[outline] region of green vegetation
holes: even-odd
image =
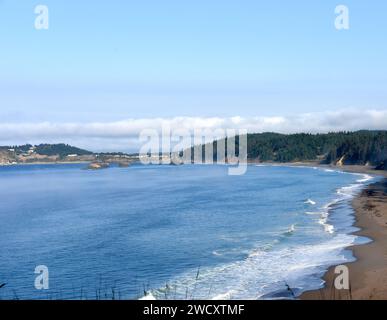
[[[10,149],[16,150],[14,151],[17,153],[27,153],[33,146],[29,144],[24,144],[26,145],[14,146],[0,146],[0,150],[6,151]]]
[[[248,134],[247,138],[248,150],[248,159],[263,162],[285,162],[308,161],[316,161],[327,164],[362,165],[370,165],[375,167],[380,170],[387,170],[387,131],[365,131],[320,134],[284,134],[272,133]],[[42,144],[35,146],[28,144],[20,146],[14,146],[0,147],[0,151],[7,152],[9,156],[30,153],[49,156],[58,156],[62,159],[71,154],[77,154],[78,156],[93,155],[92,152],[65,144]],[[104,153],[98,154],[102,159],[114,157],[126,157],[127,155],[119,152],[117,153]],[[205,154],[205,145],[200,146],[196,146],[192,148],[192,160],[195,153],[195,149],[202,148],[204,158]],[[217,141],[213,142],[214,156],[215,161],[217,157]],[[236,152],[238,149],[238,145],[239,137],[236,137]],[[227,146],[227,138],[225,142]],[[9,151],[10,148],[13,152]]]
[[[358,131],[356,132],[343,132],[323,134],[287,134],[289,135],[274,133],[248,134],[247,138],[248,150],[248,159],[266,162],[272,161],[277,162],[314,161],[329,164],[335,164],[341,160],[344,165],[363,165],[367,164],[376,166],[382,169],[386,167],[387,159],[387,131]],[[216,157],[216,146],[217,142],[214,142],[214,153]]]
[[[58,156],[61,158],[63,158],[70,154],[76,154],[79,156],[85,155],[89,155],[93,154],[92,152],[65,144],[61,143],[62,144],[42,144],[35,146],[28,144],[23,145],[19,146],[4,146],[0,147],[0,150],[13,150],[17,154],[25,154],[33,151],[35,153],[40,155],[53,156]]]
[[[83,155],[88,155],[92,154],[92,152],[75,147],[71,146],[67,144],[41,144],[37,146],[36,147],[35,152],[42,155],[52,156],[53,155],[59,155],[61,159],[62,158],[70,154],[76,154],[80,156]]]

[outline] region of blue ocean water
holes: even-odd
[[[354,219],[350,201],[355,193],[372,180],[369,176],[315,168],[249,165],[246,175],[229,177],[226,166],[216,165],[154,166],[133,165],[128,168],[113,168],[96,171],[83,170],[84,164],[61,165],[35,165],[0,167],[0,283],[7,283],[0,291],[0,299],[137,299],[142,297],[164,299],[255,299],[285,296],[288,285],[295,294],[322,286],[321,277],[329,265],[353,260],[351,252],[343,249],[349,245],[364,240],[351,235]],[[40,264],[49,268],[49,290],[37,290],[34,286],[35,277],[34,270]]]

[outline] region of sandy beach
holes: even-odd
[[[356,218],[355,226],[361,229],[355,234],[369,238],[373,241],[368,244],[349,247],[352,251],[357,261],[346,264],[349,270],[350,290],[336,290],[334,284],[334,280],[337,275],[334,272],[335,266],[331,267],[324,276],[325,284],[323,289],[306,292],[299,297],[303,300],[383,300],[387,299],[387,177],[379,182],[372,184],[362,191],[353,201]],[[371,173],[386,176],[386,172],[379,172],[364,170],[355,166],[353,167],[340,168],[346,171]]]

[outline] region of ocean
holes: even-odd
[[[304,291],[321,287],[323,283],[321,278],[328,266],[355,260],[350,251],[344,249],[350,245],[369,241],[351,234],[356,231],[351,200],[365,185],[373,181],[372,176],[340,172],[323,168],[249,165],[246,174],[241,176],[229,176],[225,165],[185,165],[181,166],[133,165],[127,168],[114,167],[96,171],[84,170],[86,164],[60,164],[56,165],[24,165],[0,167],[0,286],[0,299],[263,299],[292,298]],[[35,286],[35,267],[45,265],[49,272],[49,290],[38,290]]]

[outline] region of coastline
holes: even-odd
[[[331,266],[327,271],[323,278],[325,282],[324,287],[318,290],[306,291],[297,298],[304,300],[387,300],[387,188],[387,173],[373,170],[359,170],[359,168],[346,168],[347,171],[358,173],[370,173],[385,177],[382,180],[371,184],[362,190],[352,201],[352,205],[354,209],[356,221],[354,225],[360,229],[355,235],[366,237],[370,239],[371,243],[351,246],[346,249],[352,250],[353,254],[356,259],[354,262],[345,263],[349,270],[350,290],[337,290],[334,286],[334,281],[337,276],[334,271],[336,266]]]
[[[299,167],[315,167],[359,174],[367,174],[381,178],[381,180],[370,184],[360,191],[352,200],[352,206],[354,210],[355,220],[354,226],[360,230],[352,234],[368,238],[371,242],[364,244],[358,244],[350,246],[344,249],[352,251],[355,261],[342,264],[348,267],[349,272],[350,290],[339,290],[335,289],[334,282],[336,277],[335,270],[336,265],[333,265],[328,268],[322,279],[325,282],[322,288],[314,290],[306,291],[297,297],[297,299],[304,300],[387,300],[387,189],[387,171],[383,170],[375,170],[371,167],[356,165],[346,165],[338,166],[329,164],[325,165],[314,161],[310,162],[295,162],[279,164],[275,163],[262,163],[262,164],[275,166],[280,165]]]
[[[90,161],[83,161],[79,160],[81,161],[66,161],[48,162],[41,161],[31,162],[22,163],[6,164],[0,164],[0,167],[8,167],[17,166],[36,165],[49,165],[68,164],[86,164],[92,162]]]
[[[359,300],[368,299],[387,299],[387,189],[387,171],[372,170],[372,168],[363,166],[347,166],[320,165],[315,163],[295,162],[291,163],[260,163],[264,165],[281,166],[316,167],[360,174],[369,174],[374,176],[385,177],[377,182],[373,182],[364,188],[352,200],[352,204],[356,221],[353,225],[361,229],[353,234],[366,237],[372,240],[372,243],[349,246],[345,249],[351,250],[356,260],[353,262],[343,264],[349,268],[350,282],[351,287],[350,290],[335,290],[333,284],[336,276],[334,272],[335,266],[329,267],[323,278],[325,284],[323,288],[305,292],[297,298],[304,300],[341,300],[354,299]],[[62,164],[89,163],[81,161],[80,162],[73,161],[67,162],[42,163],[45,164]],[[27,163],[31,165],[41,163]]]

